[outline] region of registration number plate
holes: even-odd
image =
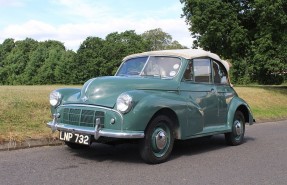
[[[88,145],[90,144],[91,136],[89,135],[74,133],[60,131],[60,136],[59,138],[60,140],[70,142],[84,145]]]

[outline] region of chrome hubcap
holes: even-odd
[[[237,136],[241,135],[242,133],[242,129],[243,129],[242,125],[240,121],[236,120],[234,123],[235,129]]]
[[[157,133],[156,138],[155,136],[156,147],[161,150],[162,149],[164,148],[167,143],[167,139],[166,132],[162,130],[161,131]]]

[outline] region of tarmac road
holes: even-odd
[[[233,147],[225,145],[225,143],[223,135],[215,136],[209,140],[205,139],[200,139],[176,143],[170,160],[165,163],[157,165],[148,165],[143,162],[138,154],[137,145],[131,144],[119,145],[115,147],[101,144],[96,144],[90,149],[78,151],[74,151],[65,146],[52,146],[0,152],[0,185],[39,185],[52,184],[54,185],[73,184],[120,185],[141,184],[154,184],[159,185],[176,184],[174,185],[184,184],[188,185],[195,184],[228,184],[245,185],[249,184],[268,185],[274,184],[278,185],[287,183],[287,120],[278,122],[262,123],[246,127],[245,143],[239,146]]]

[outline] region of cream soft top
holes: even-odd
[[[137,57],[146,56],[177,56],[182,57],[188,59],[198,58],[205,57],[209,57],[217,61],[222,63],[225,67],[228,72],[230,67],[228,63],[228,62],[221,59],[220,58],[217,54],[211,53],[211,52],[200,49],[178,49],[176,50],[166,50],[152,51],[134,54],[127,56],[123,59],[125,60]]]

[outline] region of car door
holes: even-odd
[[[194,80],[195,84],[191,93],[191,94],[198,104],[201,108],[203,112],[204,122],[204,127],[208,127],[218,125],[218,120],[216,119],[218,111],[218,103],[217,90],[213,82],[212,75],[211,60],[208,58],[204,58],[200,59],[194,59],[193,61],[194,73]]]
[[[199,132],[202,132],[204,128],[212,126],[218,125],[217,119],[218,109],[218,99],[215,84],[214,86],[212,75],[211,60],[208,58],[201,58],[199,59],[193,59],[191,62],[190,60],[188,65],[182,81],[180,87],[181,96],[184,96],[187,102],[187,106],[189,110],[188,112],[187,119],[188,127],[186,131],[186,135],[193,135]]]

